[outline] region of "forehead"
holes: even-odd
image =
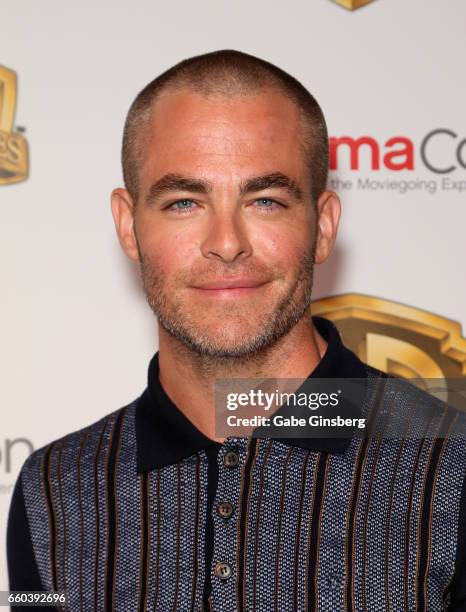
[[[143,183],[167,172],[195,171],[205,175],[211,174],[212,178],[251,171],[271,170],[289,173],[297,179],[303,170],[302,129],[301,115],[296,105],[284,95],[274,90],[264,90],[253,95],[219,96],[204,96],[187,88],[164,93],[158,98],[153,106],[150,119],[146,128],[141,178]]]

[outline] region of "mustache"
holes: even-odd
[[[265,282],[272,279],[285,278],[287,270],[283,266],[267,265],[256,262],[250,262],[246,265],[243,263],[239,265],[226,267],[225,265],[206,268],[191,269],[188,274],[183,274],[183,279],[189,282],[212,282],[218,279],[227,280],[233,280],[237,278],[248,279]],[[314,265],[314,253],[304,253],[300,258],[297,267],[303,270],[309,270]]]
[[[204,283],[214,282],[220,279],[225,280],[234,280],[238,278],[264,282],[274,279],[278,280],[285,278],[288,270],[284,265],[269,265],[259,260],[251,260],[227,264],[220,262],[210,262],[199,266],[195,265],[190,268],[179,270],[172,275],[175,280],[189,286]],[[311,250],[303,251],[299,254],[297,266],[303,272],[309,272],[313,268],[315,256],[315,244]],[[143,270],[150,271],[159,278],[164,276],[161,267],[146,254],[141,253],[140,260],[140,266]]]

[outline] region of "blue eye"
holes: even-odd
[[[277,209],[276,208],[280,206],[280,204],[274,200],[269,198],[260,198],[255,201],[257,202],[263,204],[258,207],[260,208],[267,211],[268,212],[272,212]]]
[[[175,201],[167,208],[175,210],[178,213],[185,213],[183,212],[188,211],[192,210],[192,206],[189,206],[194,203],[192,200],[188,199],[182,199]]]
[[[181,199],[172,203],[168,206],[168,210],[173,210],[177,214],[182,214],[191,212],[194,208],[195,202],[189,199]],[[269,212],[275,212],[281,205],[273,199],[267,198],[259,198],[254,202],[259,204],[258,208],[264,211]]]

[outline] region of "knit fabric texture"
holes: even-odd
[[[454,571],[461,490],[466,471],[466,437],[436,437],[442,432],[465,431],[465,415],[401,379],[383,379],[367,365],[368,388],[362,411],[376,429],[412,432],[412,437],[354,437],[343,454],[312,451],[269,438],[227,438],[218,453],[218,486],[211,511],[214,525],[211,608],[217,612],[378,611],[445,610],[449,600],[449,587]],[[67,603],[62,609],[75,612],[104,611],[132,612],[143,610],[166,612],[202,611],[205,533],[207,509],[207,455],[203,450],[178,463],[137,474],[135,423],[138,399],[86,427],[48,444],[30,455],[22,467],[21,478],[35,556],[44,589],[66,591]],[[215,509],[224,500],[233,504],[233,514],[225,519]],[[228,564],[232,572],[228,578],[218,577],[215,568],[220,561]],[[238,466],[225,465],[223,458],[232,449],[239,454]]]

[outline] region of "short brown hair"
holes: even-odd
[[[222,95],[229,97],[237,95],[249,95],[266,88],[276,89],[296,104],[301,113],[304,126],[302,147],[309,160],[309,166],[311,181],[311,197],[314,204],[326,187],[328,174],[328,137],[325,119],[319,104],[307,89],[295,78],[280,68],[258,57],[235,50],[225,49],[187,58],[168,69],[144,87],[135,98],[127,114],[124,129],[122,149],[122,164],[124,183],[135,204],[139,196],[139,171],[144,151],[144,140],[143,135],[147,128],[154,102],[159,95],[168,88],[188,88],[205,96]]]

